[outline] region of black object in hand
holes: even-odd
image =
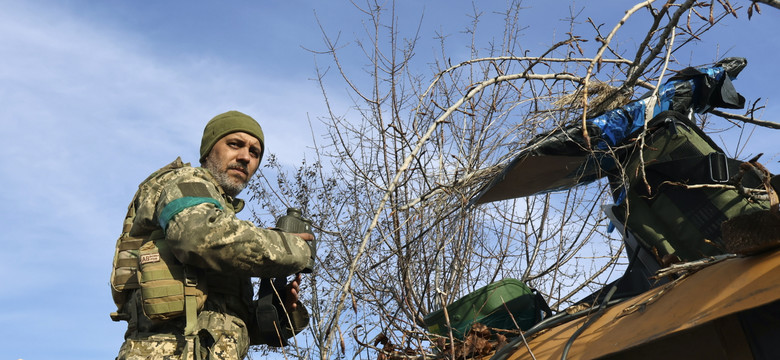
[[[302,212],[296,208],[288,208],[286,215],[282,216],[277,220],[276,227],[277,228],[285,232],[292,233],[308,233],[313,235],[311,221],[303,217]],[[301,272],[304,273],[312,273],[316,255],[316,240],[314,240],[305,242],[309,245],[311,252],[311,256],[307,265]]]

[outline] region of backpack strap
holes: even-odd
[[[198,321],[198,317],[197,290],[198,280],[194,273],[187,265],[183,266],[184,274],[184,294],[185,300],[184,305],[185,321],[184,336],[186,340],[185,355],[183,358],[187,359],[186,353],[188,352],[188,347],[192,346],[194,353],[194,359],[201,359],[200,348],[200,343],[197,329]]]

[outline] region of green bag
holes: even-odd
[[[522,330],[526,330],[542,320],[542,313],[549,317],[552,313],[541,295],[535,290],[528,287],[521,281],[514,279],[505,279],[490,284],[471,293],[446,306],[450,326],[448,326],[443,308],[431,313],[424,317],[427,330],[432,333],[448,337],[450,327],[454,337],[462,340],[469,331],[474,323],[479,323],[493,329],[516,330],[518,325]]]
[[[667,256],[684,261],[691,261],[726,252],[721,237],[721,224],[727,219],[769,208],[768,202],[751,202],[734,189],[716,188],[687,188],[673,183],[680,183],[689,185],[706,184],[725,184],[738,170],[740,162],[726,157],[721,149],[689,119],[680,113],[668,111],[660,114],[649,122],[642,159],[637,148],[623,159],[628,182],[624,195],[611,210],[615,217],[637,240],[641,246],[654,255],[659,263]],[[743,185],[751,187],[761,186],[758,179],[748,173],[743,179]],[[644,159],[646,178],[651,191],[640,177],[639,164]]]

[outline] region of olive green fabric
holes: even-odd
[[[244,132],[253,136],[259,140],[261,146],[260,161],[265,149],[263,129],[254,119],[247,115],[237,111],[229,111],[216,116],[209,121],[204,129],[200,150],[200,162],[202,163],[218,140],[231,133],[238,132]]]
[[[725,221],[739,215],[768,209],[768,201],[749,201],[734,188],[726,187],[687,187],[678,185],[716,184],[710,155],[724,153],[708,136],[682,114],[667,111],[659,115],[648,123],[649,132],[646,136],[643,148],[634,150],[625,163],[625,172],[629,181],[626,191],[626,199],[611,209],[616,217],[637,239],[644,248],[657,257],[658,263],[665,266],[664,257],[670,260],[677,258],[682,261],[693,261],[704,257],[722,254],[725,250],[721,232],[721,224]],[[738,167],[731,164],[726,178],[733,176]],[[639,167],[643,160],[645,164],[643,177]],[[742,181],[744,186],[751,176],[747,174]]]
[[[139,260],[138,274],[143,304],[143,310],[147,317],[154,320],[168,320],[185,314],[191,318],[187,324],[194,329],[194,320],[198,310],[202,309],[207,297],[206,282],[198,279],[197,272],[194,268],[188,270],[174,258],[167,247],[167,243],[161,239],[154,239],[142,245],[139,250]],[[187,302],[191,297],[197,301],[191,304]],[[184,335],[189,335],[186,330]]]
[[[446,312],[441,309],[426,315],[424,319],[428,331],[448,338],[451,328],[453,337],[463,340],[474,324],[479,323],[494,329],[516,330],[518,326],[523,330],[527,330],[540,321],[543,308],[538,302],[535,291],[528,287],[520,280],[508,278],[497,281],[468,294],[446,306]]]

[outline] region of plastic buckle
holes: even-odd
[[[121,321],[129,321],[130,319],[130,315],[125,313],[113,312],[110,315],[112,321],[116,322]]]
[[[717,152],[713,152],[708,155],[709,164],[710,172],[710,180],[716,183],[725,183],[729,181],[728,159],[725,154]]]
[[[198,284],[197,276],[194,274],[190,274],[190,271],[188,271],[188,267],[184,265],[183,269],[184,277],[184,282],[185,286],[192,287],[196,287]]]

